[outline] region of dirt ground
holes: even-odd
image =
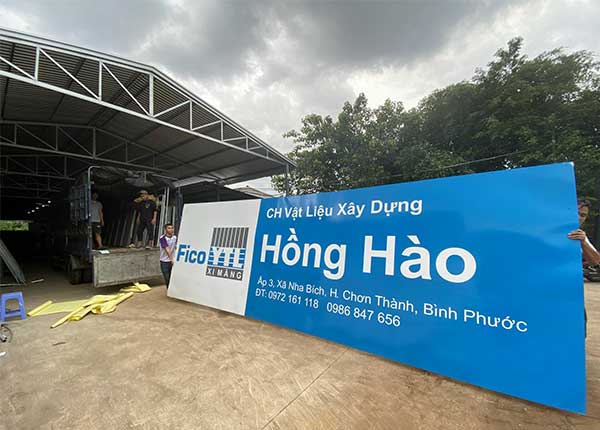
[[[415,429],[600,429],[600,284],[587,284],[586,298],[589,321],[587,347],[588,415],[584,417],[501,395],[383,359],[326,341],[270,325],[166,297],[164,286],[157,285],[152,291],[134,296],[109,315],[92,315],[52,330],[48,327],[63,315],[42,316],[9,323],[15,335],[12,344],[0,344],[0,350],[8,353],[0,359],[0,429],[68,429],[91,428],[114,429]],[[60,274],[45,272],[46,281],[23,289],[28,310],[50,299],[58,301],[86,298],[98,292],[88,285],[71,287]],[[116,290],[102,289],[103,294]]]

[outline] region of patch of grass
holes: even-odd
[[[20,220],[0,220],[0,231],[29,231],[29,222]]]

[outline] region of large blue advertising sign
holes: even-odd
[[[169,295],[287,327],[486,388],[566,410],[585,413],[585,362],[583,289],[580,244],[567,238],[567,234],[578,227],[574,176],[572,163],[560,164],[329,193],[254,201],[190,205],[185,207],[174,271]]]

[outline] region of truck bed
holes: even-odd
[[[97,251],[93,251],[93,285],[96,287],[102,287],[150,280],[161,276],[159,260],[160,251],[159,248],[155,248],[147,250],[142,248],[109,248],[108,254]]]
[[[144,247],[140,248],[118,247],[108,247],[107,249],[111,254],[114,253],[123,253],[144,252],[159,251],[158,247],[147,250]],[[108,254],[102,254],[97,250],[92,251],[97,254],[106,255],[110,255]]]

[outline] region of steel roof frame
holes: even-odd
[[[51,154],[4,154],[0,153],[0,176],[22,176],[51,179],[57,181],[63,181],[72,182],[76,180],[73,177],[74,171],[68,169],[68,165],[69,157],[63,155]],[[86,166],[91,165],[91,162],[82,161]],[[52,161],[58,161],[59,168],[56,167],[58,163]]]
[[[2,189],[8,189],[24,191],[37,191],[51,193],[59,193],[64,191],[58,188],[53,188],[51,185],[51,177],[23,176],[19,181],[13,177],[3,175],[0,179]],[[44,184],[43,179],[47,179]]]
[[[186,133],[191,137],[180,141],[176,146],[186,145],[198,138],[217,143],[227,150],[235,150],[276,163],[287,169],[294,166],[293,162],[257,137],[155,68],[113,56],[38,37],[0,28],[0,40],[12,43],[12,54],[16,45],[23,45],[35,50],[34,58],[29,58],[33,71],[18,66],[12,55],[8,59],[0,55],[0,62],[9,66],[9,71],[0,69],[0,77],[14,80],[63,94],[52,117],[67,95],[106,108],[94,116],[93,120],[99,120],[109,108],[114,114],[105,123],[121,112],[157,124],[141,134],[147,134],[160,127],[166,127]],[[177,165],[188,164],[194,167],[194,161],[182,160],[169,156],[168,151],[156,151],[118,135],[91,125],[74,124],[40,123],[20,121],[2,121],[2,123],[13,123],[23,128],[27,124],[53,126],[84,151],[75,153],[61,153],[55,148],[22,147],[16,142],[3,138],[0,145],[46,153],[53,153],[114,163],[113,159],[103,160],[100,154],[88,149],[65,131],[65,127],[91,128],[95,137],[98,132],[106,133],[124,141],[124,145],[135,145],[148,151],[148,155],[136,156],[128,166],[153,170],[161,170],[155,166],[135,163],[151,157],[155,160],[156,156],[171,160]],[[43,82],[39,77],[48,61],[60,70],[68,80],[66,88],[53,83]],[[79,78],[77,74],[86,60],[97,63],[98,73],[93,86]],[[130,77],[130,81],[147,80],[147,86],[136,92],[120,79],[117,73],[121,69],[137,73]],[[180,111],[179,116],[187,109],[190,117],[185,126],[168,122],[167,115]],[[108,78],[117,83],[119,90],[107,99],[103,95],[103,82]],[[171,92],[160,99],[156,99],[155,88],[159,84]],[[195,124],[195,113],[199,108],[201,117],[217,119],[201,124]],[[116,99],[125,95],[130,99],[126,106],[116,104]],[[67,60],[80,62],[73,72],[69,70]],[[208,129],[217,131],[218,138],[200,132]],[[74,82],[85,94],[70,89]],[[147,102],[138,97],[147,91]],[[154,111],[158,104],[162,104],[163,110]],[[238,164],[250,162],[245,160]],[[227,179],[213,178],[222,181]]]
[[[0,148],[4,147],[22,149],[36,154],[0,154],[0,160],[4,159],[6,164],[10,159],[16,165],[19,157],[36,158],[36,166],[41,162],[51,168],[57,174],[39,173],[37,169],[26,168],[18,170],[0,167],[0,176],[13,175],[23,175],[36,176],[60,180],[73,180],[72,175],[86,169],[75,172],[67,170],[67,163],[70,158],[75,158],[89,166],[99,163],[114,164],[135,169],[157,172],[164,172],[169,169],[189,165],[194,166],[196,162],[215,156],[227,150],[223,149],[184,162],[169,156],[162,151],[155,151],[123,138],[118,135],[91,126],[79,126],[72,124],[57,124],[38,122],[0,121],[0,125],[10,125],[13,129],[13,139],[0,135]],[[59,150],[58,143],[46,140],[26,128],[29,126],[47,127],[54,129],[54,136],[64,135],[79,148],[82,152],[65,151]],[[125,159],[108,158],[107,154],[123,146],[127,148],[128,144],[149,151],[147,155],[138,156],[132,159],[128,159],[128,151],[125,151]],[[98,153],[94,143],[97,135],[103,133],[123,141],[120,145]],[[64,129],[90,129],[94,136],[91,149],[86,148],[84,143],[78,141]],[[189,177],[202,177],[218,183],[224,184],[244,178],[236,176],[221,178],[213,177],[205,168],[192,172]],[[175,165],[159,167],[155,163],[147,166],[136,161],[150,157],[163,157],[173,161]],[[17,139],[17,130],[21,130],[38,142],[45,147],[37,147],[20,143]],[[60,171],[43,159],[55,159],[59,157],[64,168]],[[225,169],[257,161],[255,159],[248,159],[219,167]],[[276,168],[271,168],[255,173],[262,174],[273,174]]]
[[[154,171],[159,172],[165,171],[167,169],[157,167],[155,163],[152,165],[147,165],[129,162],[127,149],[128,145],[139,147],[150,153],[148,157],[155,156],[156,152],[134,142],[129,141],[109,132],[92,127],[78,126],[70,124],[55,124],[34,122],[12,121],[0,121],[0,125],[9,125],[13,127],[13,135],[12,139],[0,134],[0,147],[7,147],[27,150],[32,152],[58,155],[99,162],[110,163],[137,169]],[[64,128],[74,128],[87,129],[92,131],[92,146],[91,150],[85,147],[85,143],[79,142],[68,133]],[[104,133],[121,140],[120,144],[102,152],[96,151],[96,136],[100,133]],[[37,135],[33,131],[28,130],[27,126],[39,126],[54,129],[55,141],[51,142]],[[77,147],[82,149],[82,152],[64,151],[59,149],[58,138],[61,135],[66,136],[70,141],[75,143]],[[22,144],[17,138],[17,131],[22,131],[46,147],[39,147]],[[126,148],[124,161],[113,158],[109,158],[105,155],[123,146]],[[161,157],[169,158],[163,154],[160,154]]]

